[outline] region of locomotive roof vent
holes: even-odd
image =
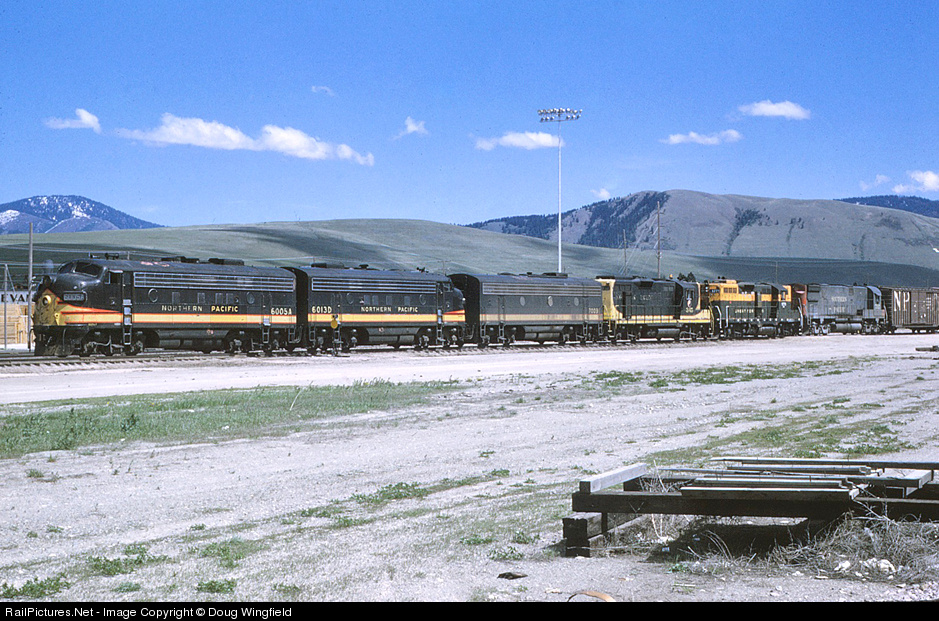
[[[345,269],[347,267],[343,264],[339,263],[315,262],[310,264],[310,267],[317,268]]]
[[[218,258],[211,258],[207,260],[210,264],[223,265],[230,265],[243,266],[245,265],[244,261],[240,259]]]
[[[565,278],[569,277],[567,273],[557,272],[546,272],[542,274],[542,275],[546,277]]]

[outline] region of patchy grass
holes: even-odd
[[[429,494],[429,490],[415,483],[397,483],[386,486],[371,494],[357,494],[353,495],[353,500],[362,504],[371,505],[381,505],[393,500],[397,500],[415,498],[422,498]]]
[[[199,582],[196,587],[196,591],[204,593],[221,594],[233,594],[237,585],[237,581],[233,579],[228,579],[226,580],[212,580]]]
[[[83,446],[128,441],[187,442],[278,434],[295,430],[303,422],[377,410],[409,408],[455,389],[455,382],[394,383],[379,380],[344,386],[306,387],[272,387],[249,390],[226,390],[171,394],[134,396],[121,399],[87,399],[78,401],[41,403],[0,407],[0,458],[16,457],[40,451],[69,450]],[[46,481],[37,470],[31,477]]]
[[[42,579],[35,578],[27,581],[21,586],[17,587],[4,583],[0,587],[0,598],[5,599],[12,599],[22,597],[32,600],[56,594],[70,587],[72,585],[65,580],[64,576],[60,575],[58,576]]]
[[[88,565],[93,574],[108,576],[133,573],[136,569],[144,566],[166,561],[169,557],[163,556],[154,556],[150,554],[147,547],[141,544],[133,544],[125,547],[123,551],[124,557],[111,558],[95,556],[88,558]]]
[[[633,387],[641,387],[643,382],[652,389],[660,389],[674,386],[735,384],[759,380],[789,379],[808,376],[841,373],[860,365],[864,359],[852,359],[835,364],[840,366],[827,365],[814,361],[777,365],[729,365],[713,367],[705,367],[672,373],[609,371],[594,373],[581,384],[589,389],[595,382],[605,389],[615,389],[628,386]]]
[[[782,454],[792,457],[808,458],[837,454],[853,457],[894,453],[914,446],[901,439],[894,427],[897,423],[892,420],[864,419],[852,421],[846,420],[857,415],[846,409],[842,414],[815,412],[789,417],[774,424],[756,426],[722,437],[710,436],[698,445],[651,453],[647,458],[659,464],[699,463],[711,457],[742,450],[754,451],[761,454]],[[745,420],[750,422],[774,420],[778,417],[761,415],[747,418],[725,414],[713,427],[720,428]]]
[[[211,543],[199,551],[199,555],[204,558],[215,558],[221,567],[228,568],[232,568],[236,567],[239,561],[256,552],[264,548],[261,543],[254,541],[249,541],[236,537],[226,541]]]

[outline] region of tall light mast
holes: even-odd
[[[560,124],[565,121],[573,121],[579,119],[583,110],[576,110],[568,108],[539,109],[540,122],[558,122],[558,265],[557,269],[558,273],[562,273],[562,235],[561,184],[561,146],[562,142],[561,137]]]

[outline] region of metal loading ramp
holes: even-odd
[[[674,467],[653,469],[645,463],[639,463],[581,480],[577,491],[572,494],[573,516],[563,519],[566,556],[586,556],[628,527],[631,521],[644,514],[677,514],[719,517],[773,517],[831,521],[850,513],[875,514],[897,520],[939,521],[939,462],[905,462],[899,461],[722,457],[711,460],[713,467]]]

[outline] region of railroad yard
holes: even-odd
[[[848,556],[785,563],[756,549],[737,550],[727,532],[765,526],[760,520],[730,518],[702,533],[723,533],[718,553],[671,554],[674,519],[651,517],[634,539],[590,558],[565,556],[561,529],[581,480],[634,463],[705,466],[720,456],[861,458],[921,462],[939,462],[939,352],[929,351],[939,336],[902,334],[890,336],[831,335],[823,337],[602,346],[542,346],[414,352],[372,349],[339,356],[207,356],[68,359],[25,364],[0,362],[0,417],[67,413],[75,436],[114,418],[128,434],[87,444],[71,438],[63,448],[18,452],[8,440],[0,467],[0,581],[11,597],[28,597],[27,585],[58,584],[39,595],[55,600],[266,601],[863,601],[936,599],[939,549],[935,535],[914,569],[887,558]],[[133,436],[151,411],[170,411],[196,419],[231,414],[194,431],[140,439]],[[350,393],[389,389],[392,401],[351,411],[318,409],[328,386],[348,386]],[[37,428],[24,435],[37,442],[53,428]],[[220,390],[230,390],[221,407],[208,402]],[[394,386],[415,383],[399,401]],[[772,524],[797,530],[796,519]],[[103,413],[100,419],[80,418],[91,411]]]

